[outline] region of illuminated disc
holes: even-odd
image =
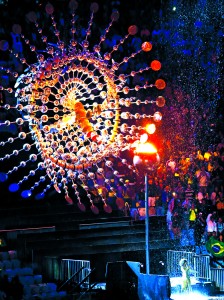
[[[103,207],[105,212],[110,213],[112,212],[112,210],[111,206],[107,205],[109,204],[104,204],[104,206]]]
[[[24,198],[28,198],[32,195],[31,190],[24,190],[23,192],[22,190],[21,197]]]
[[[93,213],[95,214],[99,214],[99,210],[96,206],[92,204],[90,208]]]
[[[19,185],[16,183],[12,183],[14,184],[10,184],[9,187],[9,191],[12,192],[17,192],[19,189]]]
[[[2,172],[0,172],[0,182],[4,182],[8,179],[8,175],[6,173]]]
[[[77,204],[77,205],[80,210],[84,212],[86,211],[86,208],[84,204],[80,202]]]

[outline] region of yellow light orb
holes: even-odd
[[[152,124],[147,124],[145,128],[146,130],[149,134],[153,134],[156,130],[156,127],[154,123],[150,123]]]

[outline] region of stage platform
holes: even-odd
[[[177,278],[170,278],[171,286],[171,295],[170,300],[224,300],[224,292],[220,293],[217,293],[213,295],[208,295],[204,294],[201,292],[196,290],[196,286],[199,285],[200,287],[201,282],[195,278],[191,278],[192,280],[193,291],[190,294],[184,295],[178,292],[178,290],[177,286],[181,284],[181,278],[179,277]],[[94,286],[91,291],[86,291],[84,290],[79,293],[68,295],[63,300],[97,300],[107,300],[108,298],[108,293],[106,289],[106,282],[99,282],[94,284]],[[134,300],[139,300],[140,298],[138,297]],[[151,299],[147,298],[147,300]]]
[[[192,276],[191,278],[192,292],[189,294],[182,294],[181,292],[181,288],[182,278],[180,277],[170,277],[171,289],[171,299],[174,300],[186,300],[190,299],[205,300],[224,300],[224,293],[219,291],[219,290],[215,285],[213,282],[208,281]]]
[[[201,300],[224,300],[224,293],[223,295],[219,295],[211,296],[201,295],[197,293],[192,292],[192,293],[187,295],[173,294],[171,296],[171,300],[190,300],[188,299],[196,300],[194,299]]]

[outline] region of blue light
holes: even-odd
[[[0,182],[4,182],[8,179],[8,175],[6,173],[2,172],[0,172]]]
[[[39,193],[35,196],[35,200],[40,200],[44,198],[45,197],[45,193],[41,192],[43,193]]]
[[[198,28],[202,28],[203,24],[200,20],[196,20],[194,24],[195,27]]]
[[[32,195],[31,190],[24,190],[24,192],[23,190],[21,194],[22,198],[27,198],[31,196]]]
[[[9,189],[10,192],[17,192],[19,189],[19,185],[17,183],[13,183],[11,184],[10,184],[8,189]]]

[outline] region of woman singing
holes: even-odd
[[[179,264],[181,268],[182,274],[182,291],[183,293],[187,293],[191,292],[191,288],[190,271],[190,267],[188,265],[187,259],[184,258],[180,260]]]

